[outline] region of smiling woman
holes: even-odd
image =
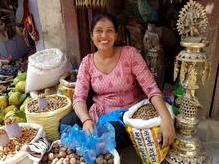
[[[77,123],[83,126],[83,128],[88,134],[92,134],[96,124],[100,117],[113,111],[121,109],[126,109],[147,97],[151,101],[155,108],[161,116],[162,120],[161,130],[163,135],[163,141],[164,145],[171,144],[175,136],[173,122],[162,99],[162,95],[157,85],[142,56],[134,47],[126,46],[119,47],[114,45],[117,38],[117,31],[118,27],[117,22],[114,17],[104,12],[103,14],[97,15],[92,22],[91,27],[91,37],[93,42],[97,49],[95,53],[88,54],[82,61],[78,73],[73,101],[75,113],[72,113],[64,118],[61,122],[63,124],[73,124]],[[109,122],[114,126],[116,134],[116,140],[117,148],[123,147],[131,143],[124,127],[117,122]],[[91,89],[94,91],[93,104],[88,111],[87,102],[88,93]]]

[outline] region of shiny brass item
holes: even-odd
[[[198,3],[192,0],[190,0],[184,7],[180,12],[179,19],[177,24],[177,28],[181,36],[181,44],[185,49],[180,52],[177,56],[175,61],[174,70],[174,81],[179,77],[180,82],[186,91],[185,95],[182,99],[180,106],[180,112],[176,118],[176,128],[177,136],[174,142],[170,151],[165,160],[165,163],[178,164],[210,164],[212,160],[211,154],[205,150],[201,142],[198,138],[196,134],[197,128],[199,122],[198,113],[201,109],[202,111],[202,106],[198,100],[195,94],[196,90],[199,89],[200,83],[201,81],[204,86],[204,82],[208,79],[210,72],[210,66],[208,58],[203,48],[209,45],[204,36],[206,31],[207,21],[206,14],[203,7]]]

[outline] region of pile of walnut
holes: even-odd
[[[68,148],[58,143],[54,143],[52,148],[49,152],[45,154],[40,162],[40,164],[85,164],[85,162],[84,158],[80,156],[80,155]],[[96,163],[99,164],[113,164],[113,155],[111,154],[104,154],[106,155],[102,155],[96,158]]]
[[[153,106],[152,104],[147,104],[142,106],[133,114],[132,118],[137,119],[141,119],[146,120],[154,118],[159,116],[158,112],[156,110]]]
[[[46,100],[48,104],[48,108],[47,106],[43,111],[43,112],[53,111],[58,109],[61,108],[65,107],[68,103],[68,100],[64,97],[62,97],[57,95],[55,96],[51,96],[45,97],[45,101]],[[39,107],[38,102],[38,100],[34,100],[29,103],[28,102],[27,108],[29,112],[33,112],[38,113],[42,112],[42,111]]]
[[[5,145],[7,146],[1,147],[0,148],[0,160],[4,160],[7,156],[10,156],[16,154],[24,144],[30,143],[35,137],[37,133],[37,130],[32,128],[23,128],[22,126],[21,130],[22,128],[22,136],[20,138],[16,138],[10,139],[9,144]]]

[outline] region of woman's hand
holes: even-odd
[[[176,135],[175,133],[174,122],[163,100],[161,96],[153,96],[151,99],[151,101],[153,105],[158,112],[161,118],[161,126],[160,124],[161,132],[161,136],[160,140],[162,141],[162,147],[164,147],[172,144]]]
[[[161,133],[162,147],[168,146],[172,144],[174,140],[176,135],[175,133],[174,122],[172,118],[170,117],[162,119],[160,127],[161,129]]]
[[[91,135],[93,133],[95,125],[93,121],[90,119],[86,121],[83,123],[83,130],[89,135]]]

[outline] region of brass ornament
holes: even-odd
[[[180,52],[176,57],[176,60],[174,66],[174,81],[179,75],[179,79],[186,92],[181,101],[180,104],[179,114],[176,117],[176,129],[177,137],[174,142],[170,151],[165,160],[165,163],[176,164],[210,164],[212,160],[211,154],[205,150],[201,142],[197,137],[196,133],[197,129],[197,126],[199,122],[198,113],[202,107],[202,106],[195,94],[197,89],[199,88],[199,81],[201,81],[204,85],[204,81],[208,79],[210,74],[210,64],[208,58],[203,50],[208,44],[204,36],[207,26],[207,19],[206,14],[203,7],[198,3],[192,0],[190,0],[184,7],[180,12],[179,19],[177,24],[177,28],[181,36],[181,45],[186,48]]]
[[[191,65],[190,66],[188,74],[188,84],[187,88],[192,89],[190,90],[198,89],[198,86],[196,85],[197,79],[197,73],[195,63]]]
[[[163,0],[163,4],[168,4],[177,3],[181,3],[185,0]]]
[[[180,82],[182,85],[185,79],[186,74],[188,71],[188,64],[186,62],[182,61],[181,65],[180,74]]]
[[[210,76],[211,69],[209,61],[208,61],[204,63],[204,70],[202,72],[202,84],[204,85],[206,80],[208,80]]]
[[[75,1],[74,5],[78,8],[105,8],[109,2],[109,0],[75,0]]]
[[[175,60],[174,65],[174,81],[176,81],[179,71],[179,67],[180,67],[178,60]]]
[[[195,1],[191,0],[190,0],[179,13],[179,18],[177,22],[177,27],[179,34],[183,37],[181,38],[192,37],[196,37],[197,41],[196,39],[195,42],[199,42],[205,34],[207,29],[208,23],[207,16],[204,7],[200,4]]]

